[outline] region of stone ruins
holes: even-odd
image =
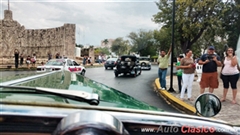
[[[27,29],[12,18],[12,11],[8,10],[4,10],[4,19],[0,20],[0,49],[1,47],[0,56],[1,60],[0,65],[13,64],[14,62],[14,50],[18,48],[19,54],[24,54],[24,61],[28,55],[32,56],[35,53],[37,57],[37,63],[39,63],[43,60],[47,61],[48,57],[48,53],[51,53],[53,58],[55,58],[56,53],[60,53],[61,56],[66,56],[70,58],[75,58],[75,24],[64,24],[63,26],[54,28],[44,29]]]

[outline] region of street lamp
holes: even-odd
[[[168,91],[169,92],[175,92],[175,90],[173,88],[173,68],[174,54],[173,56],[174,50],[174,32],[175,18],[175,0],[173,0],[173,6],[172,11],[173,9],[172,14],[172,46],[171,61],[171,65],[170,80],[170,87]]]

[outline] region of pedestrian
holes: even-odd
[[[228,91],[229,85],[230,82],[232,90],[233,95],[232,102],[234,104],[236,104],[237,86],[237,82],[239,78],[238,61],[234,51],[233,48],[228,48],[226,52],[226,57],[224,59],[223,63],[223,67],[221,71],[221,78],[223,82],[223,86],[224,88],[223,92],[223,96],[221,100],[223,103],[226,99],[226,96]]]
[[[202,75],[200,83],[200,94],[201,94],[205,92],[205,88],[208,88],[209,86],[209,92],[212,93],[216,87],[217,89],[219,85],[218,76],[217,67],[222,65],[220,57],[216,54],[215,53],[215,47],[213,46],[209,46],[208,49],[207,53],[202,55],[199,60],[198,64],[201,65],[203,65],[202,70]]]
[[[31,59],[32,67],[35,67],[36,59],[36,54],[34,53]]]
[[[48,60],[51,60],[52,59],[52,55],[49,51],[48,56]]]
[[[31,58],[29,54],[26,59],[27,68],[30,69]]]
[[[83,64],[85,67],[87,60],[86,56],[85,55],[83,58]]]
[[[56,59],[60,59],[60,53],[57,53],[56,55]]]
[[[88,62],[92,67],[91,58],[91,57],[88,57]]]
[[[18,68],[19,58],[19,53],[18,49],[15,49],[14,53],[15,61],[15,68],[17,69]]]
[[[102,62],[102,56],[100,55],[99,54],[98,59],[99,64],[103,63]]]
[[[181,93],[182,83],[182,69],[177,69],[177,75],[176,73],[178,82],[179,93]],[[181,54],[180,56],[178,56],[176,65],[176,69],[179,65],[180,67],[181,61],[183,57]]]
[[[185,53],[186,57],[181,60],[181,62],[180,66],[177,67],[177,69],[183,69],[182,78],[183,85],[182,86],[181,91],[180,98],[182,101],[184,96],[185,90],[187,87],[187,92],[188,100],[194,100],[190,97],[192,97],[192,85],[193,83],[195,70],[196,68],[194,59],[192,57],[192,51],[189,49],[187,49]]]
[[[23,66],[24,57],[22,53],[20,56],[20,66]]]
[[[158,74],[159,78],[159,82],[161,86],[160,86],[162,90],[166,90],[166,77],[169,61],[169,57],[172,50],[171,46],[167,54],[166,53],[165,51],[161,51],[157,61],[159,65]]]

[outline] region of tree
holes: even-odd
[[[94,54],[98,55],[102,54],[105,55],[103,54],[110,55],[109,49],[106,47],[102,48],[98,48],[94,50]]]
[[[222,4],[221,0],[176,0],[176,8],[175,15],[176,13],[175,22],[175,41],[176,45],[180,46],[181,50],[185,53],[186,49],[191,49],[192,45],[197,42],[200,37],[205,35],[203,35],[205,31],[212,31],[213,35],[212,39],[214,39],[217,34],[218,36],[218,32],[217,29],[221,28],[222,24],[219,17],[221,17]],[[171,28],[172,22],[172,4],[173,3],[168,0],[159,0],[161,1],[157,2],[156,3],[160,11],[157,14],[153,15],[153,19],[152,20],[156,23],[158,23],[163,24],[166,29],[167,29]]]
[[[129,41],[125,40],[124,41],[122,37],[120,37],[118,38],[115,40],[114,40],[111,48],[112,52],[114,52],[118,55],[128,54],[129,52],[130,46],[129,45]]]
[[[132,51],[135,52],[140,53],[140,55],[144,56],[151,55],[155,55],[156,53],[156,47],[158,47],[154,45],[155,41],[153,34],[153,31],[147,31],[149,32],[141,30],[137,33],[135,32],[131,32],[128,36],[130,39],[130,41],[132,45]]]
[[[76,48],[77,47],[83,48],[85,46],[81,44],[75,44]]]
[[[235,2],[230,1],[229,3],[228,1],[223,5],[225,6],[225,10],[222,10],[223,17],[222,22],[223,20],[223,24],[222,26],[226,32],[226,34],[228,37],[228,39],[227,44],[235,49],[236,49],[236,47],[239,35],[240,35],[240,4],[240,0],[235,0]]]
[[[109,41],[107,40],[109,39],[104,39],[103,42],[106,46],[107,45]]]

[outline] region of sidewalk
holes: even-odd
[[[196,99],[200,94],[200,87],[199,82],[195,81],[197,80],[197,77],[196,76],[193,83],[192,98],[195,100],[193,101],[186,100],[187,99],[187,94],[185,94],[184,101],[182,101],[180,100],[180,96],[178,88],[177,76],[173,76],[173,87],[176,92],[177,93],[170,93],[165,90],[157,90],[158,93],[161,94],[162,97],[180,110],[188,114],[194,114],[196,111],[194,104]],[[239,91],[240,87],[240,78],[237,84],[238,91],[237,98],[237,104],[233,104],[231,103],[232,99],[232,90],[233,89],[229,88],[227,96],[227,100],[224,102],[222,102],[222,108],[221,110],[214,118],[228,122],[231,124],[238,125],[240,125],[240,95]],[[223,86],[222,81],[219,77],[219,88],[214,90],[213,94],[214,94],[220,98],[221,100],[223,93]],[[160,86],[158,78],[155,80],[155,84],[158,89],[160,88]],[[166,79],[167,83],[167,87],[169,88],[170,84],[170,77],[169,75]],[[208,87],[206,90],[205,88],[205,92],[208,92]]]

